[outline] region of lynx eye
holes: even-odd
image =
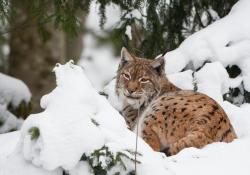
[[[141,78],[138,80],[142,83],[146,83],[149,82],[149,79],[145,78]]]
[[[130,75],[126,73],[123,73],[122,75],[125,79],[129,80],[130,79]]]

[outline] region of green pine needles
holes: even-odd
[[[84,154],[81,159],[81,161],[87,161],[92,169],[94,174],[97,175],[107,175],[110,171],[114,172],[114,175],[119,175],[121,172],[126,173],[129,175],[133,175],[134,174],[134,170],[130,168],[127,167],[127,161],[131,161],[129,162],[133,164],[135,163],[135,159],[134,158],[135,152],[131,150],[127,150],[121,151],[114,153],[106,146],[103,146],[103,147],[94,151],[89,155],[88,156]],[[136,159],[136,163],[140,164],[141,162],[137,160]],[[136,153],[140,156],[142,156],[142,154],[138,153]]]
[[[38,139],[39,135],[40,137],[40,132],[38,127],[31,127],[28,131],[28,132],[30,135],[31,136],[31,140],[35,140]]]

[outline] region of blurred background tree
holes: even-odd
[[[188,36],[224,16],[229,12],[232,6],[238,0],[192,0],[188,1],[174,0],[157,0],[153,1],[137,0],[97,0],[92,2],[91,0],[37,0],[33,1],[27,0],[0,0],[0,71],[23,80],[31,90],[33,97],[32,105],[34,113],[40,111],[39,104],[40,97],[49,92],[55,85],[51,71],[57,61],[63,63],[70,59],[79,60],[81,53],[84,48],[82,40],[84,33],[94,31],[87,31],[84,27],[85,18],[88,13],[91,2],[99,4],[100,27],[103,28],[104,35],[94,34],[101,44],[112,43],[118,55],[122,46],[126,46],[137,55],[143,57],[152,58],[159,54],[176,48]],[[103,27],[106,21],[106,5],[114,4],[120,7],[121,13],[120,21],[110,29],[104,29]]]

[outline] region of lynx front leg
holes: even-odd
[[[160,151],[161,147],[161,143],[159,138],[157,134],[150,128],[152,127],[146,126],[143,130],[142,132],[143,136],[142,134],[143,140],[145,140],[151,147],[152,148],[154,149],[152,150],[159,151]]]
[[[133,130],[134,126],[135,126],[136,120],[138,113],[138,109],[134,109],[132,106],[128,105],[126,107],[125,106],[121,112],[122,116],[124,117],[126,122],[129,127],[130,130]]]
[[[192,131],[194,132],[190,132],[186,137],[184,137],[176,142],[170,145],[170,147],[163,150],[162,151],[166,153],[168,155],[174,155],[178,153],[180,151],[185,148],[192,147],[201,148],[206,145],[213,142],[213,140],[207,136],[203,132],[199,131]]]

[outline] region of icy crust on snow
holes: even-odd
[[[36,166],[48,170],[54,170],[60,167],[73,172],[79,172],[74,168],[81,169],[80,159],[83,154],[90,155],[94,150],[102,148],[105,144],[113,152],[135,149],[135,134],[128,130],[124,119],[108,102],[105,97],[98,94],[91,85],[80,67],[76,66],[69,62],[64,65],[57,65],[55,69],[57,87],[49,94],[43,97],[41,101],[41,105],[45,110],[41,113],[30,115],[25,121],[21,130],[20,140],[17,147],[19,153],[23,155],[24,159]],[[138,156],[138,160],[141,162],[138,166],[138,174],[149,175],[156,171],[158,175],[163,174],[169,174],[162,160],[163,158],[162,154],[154,152],[143,140],[139,138],[138,149],[142,156]],[[35,139],[31,139],[30,129],[35,127],[39,129],[39,137]],[[127,169],[133,170],[135,163],[127,163]]]
[[[175,73],[181,71],[188,63],[192,62],[195,69],[201,66],[204,62],[208,60],[213,61],[218,61],[222,63],[225,68],[228,65],[238,65],[242,71],[242,75],[245,89],[250,92],[250,68],[249,70],[250,62],[250,23],[243,19],[248,19],[250,16],[250,0],[240,0],[232,9],[230,13],[225,17],[217,21],[200,31],[194,34],[189,37],[176,49],[166,54],[165,57],[167,63],[166,66],[166,70],[168,74]]]
[[[0,73],[0,104],[5,105],[11,104],[14,107],[16,107],[23,101],[28,103],[29,102],[31,98],[31,94],[28,88],[22,81],[4,74]]]

